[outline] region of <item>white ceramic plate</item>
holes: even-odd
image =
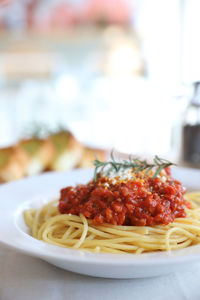
[[[123,255],[99,253],[91,253],[54,246],[35,239],[28,235],[28,230],[24,222],[22,212],[28,207],[42,205],[43,203],[51,200],[59,195],[59,190],[63,187],[80,183],[86,183],[92,178],[92,171],[88,170],[75,170],[64,173],[47,173],[42,175],[3,185],[0,188],[0,241],[5,244],[17,250],[42,259],[61,268],[82,274],[101,277],[114,278],[135,278],[156,276],[182,270],[184,268],[189,268],[191,264],[200,259],[200,245],[189,247],[185,249],[173,251],[170,254],[165,252],[138,255],[132,254]],[[173,173],[174,177],[180,180],[190,190],[200,190],[200,171],[189,169],[176,168]]]

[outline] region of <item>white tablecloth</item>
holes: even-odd
[[[0,244],[0,300],[59,300],[63,299],[70,300],[119,300],[159,300],[200,300],[200,262],[192,266],[185,272],[179,273],[175,273],[165,276],[155,278],[122,280],[94,278],[80,275],[63,270],[53,266],[39,259],[22,254],[10,249],[6,248]]]

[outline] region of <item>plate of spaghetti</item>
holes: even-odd
[[[0,241],[6,245],[33,256],[38,257],[61,268],[82,274],[93,276],[113,278],[135,278],[156,276],[188,268],[193,263],[200,259],[200,191],[200,174],[199,170],[180,168],[167,161],[156,156],[152,162],[131,157],[127,160],[120,161],[115,159],[112,153],[110,161],[100,161],[97,157],[94,163],[94,170],[74,170],[64,173],[49,173],[0,186]]]

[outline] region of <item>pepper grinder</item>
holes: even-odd
[[[186,109],[182,125],[182,144],[181,159],[183,164],[188,166],[191,167],[195,167],[200,168],[200,81],[194,83],[194,91],[193,96],[190,101],[189,104]]]

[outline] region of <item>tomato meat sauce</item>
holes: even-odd
[[[186,217],[185,207],[190,208],[190,204],[183,198],[186,191],[179,181],[173,179],[168,174],[165,179],[157,177],[157,178],[137,175],[132,179],[122,180],[118,177],[113,178],[103,177],[98,178],[97,182],[92,181],[85,185],[79,185],[75,187],[70,186],[61,190],[59,204],[58,208],[61,214],[69,214],[78,215],[82,214],[87,218],[92,220],[94,224],[99,225],[106,223],[117,225],[147,226],[158,225],[166,225],[174,221],[175,218],[181,218]]]

